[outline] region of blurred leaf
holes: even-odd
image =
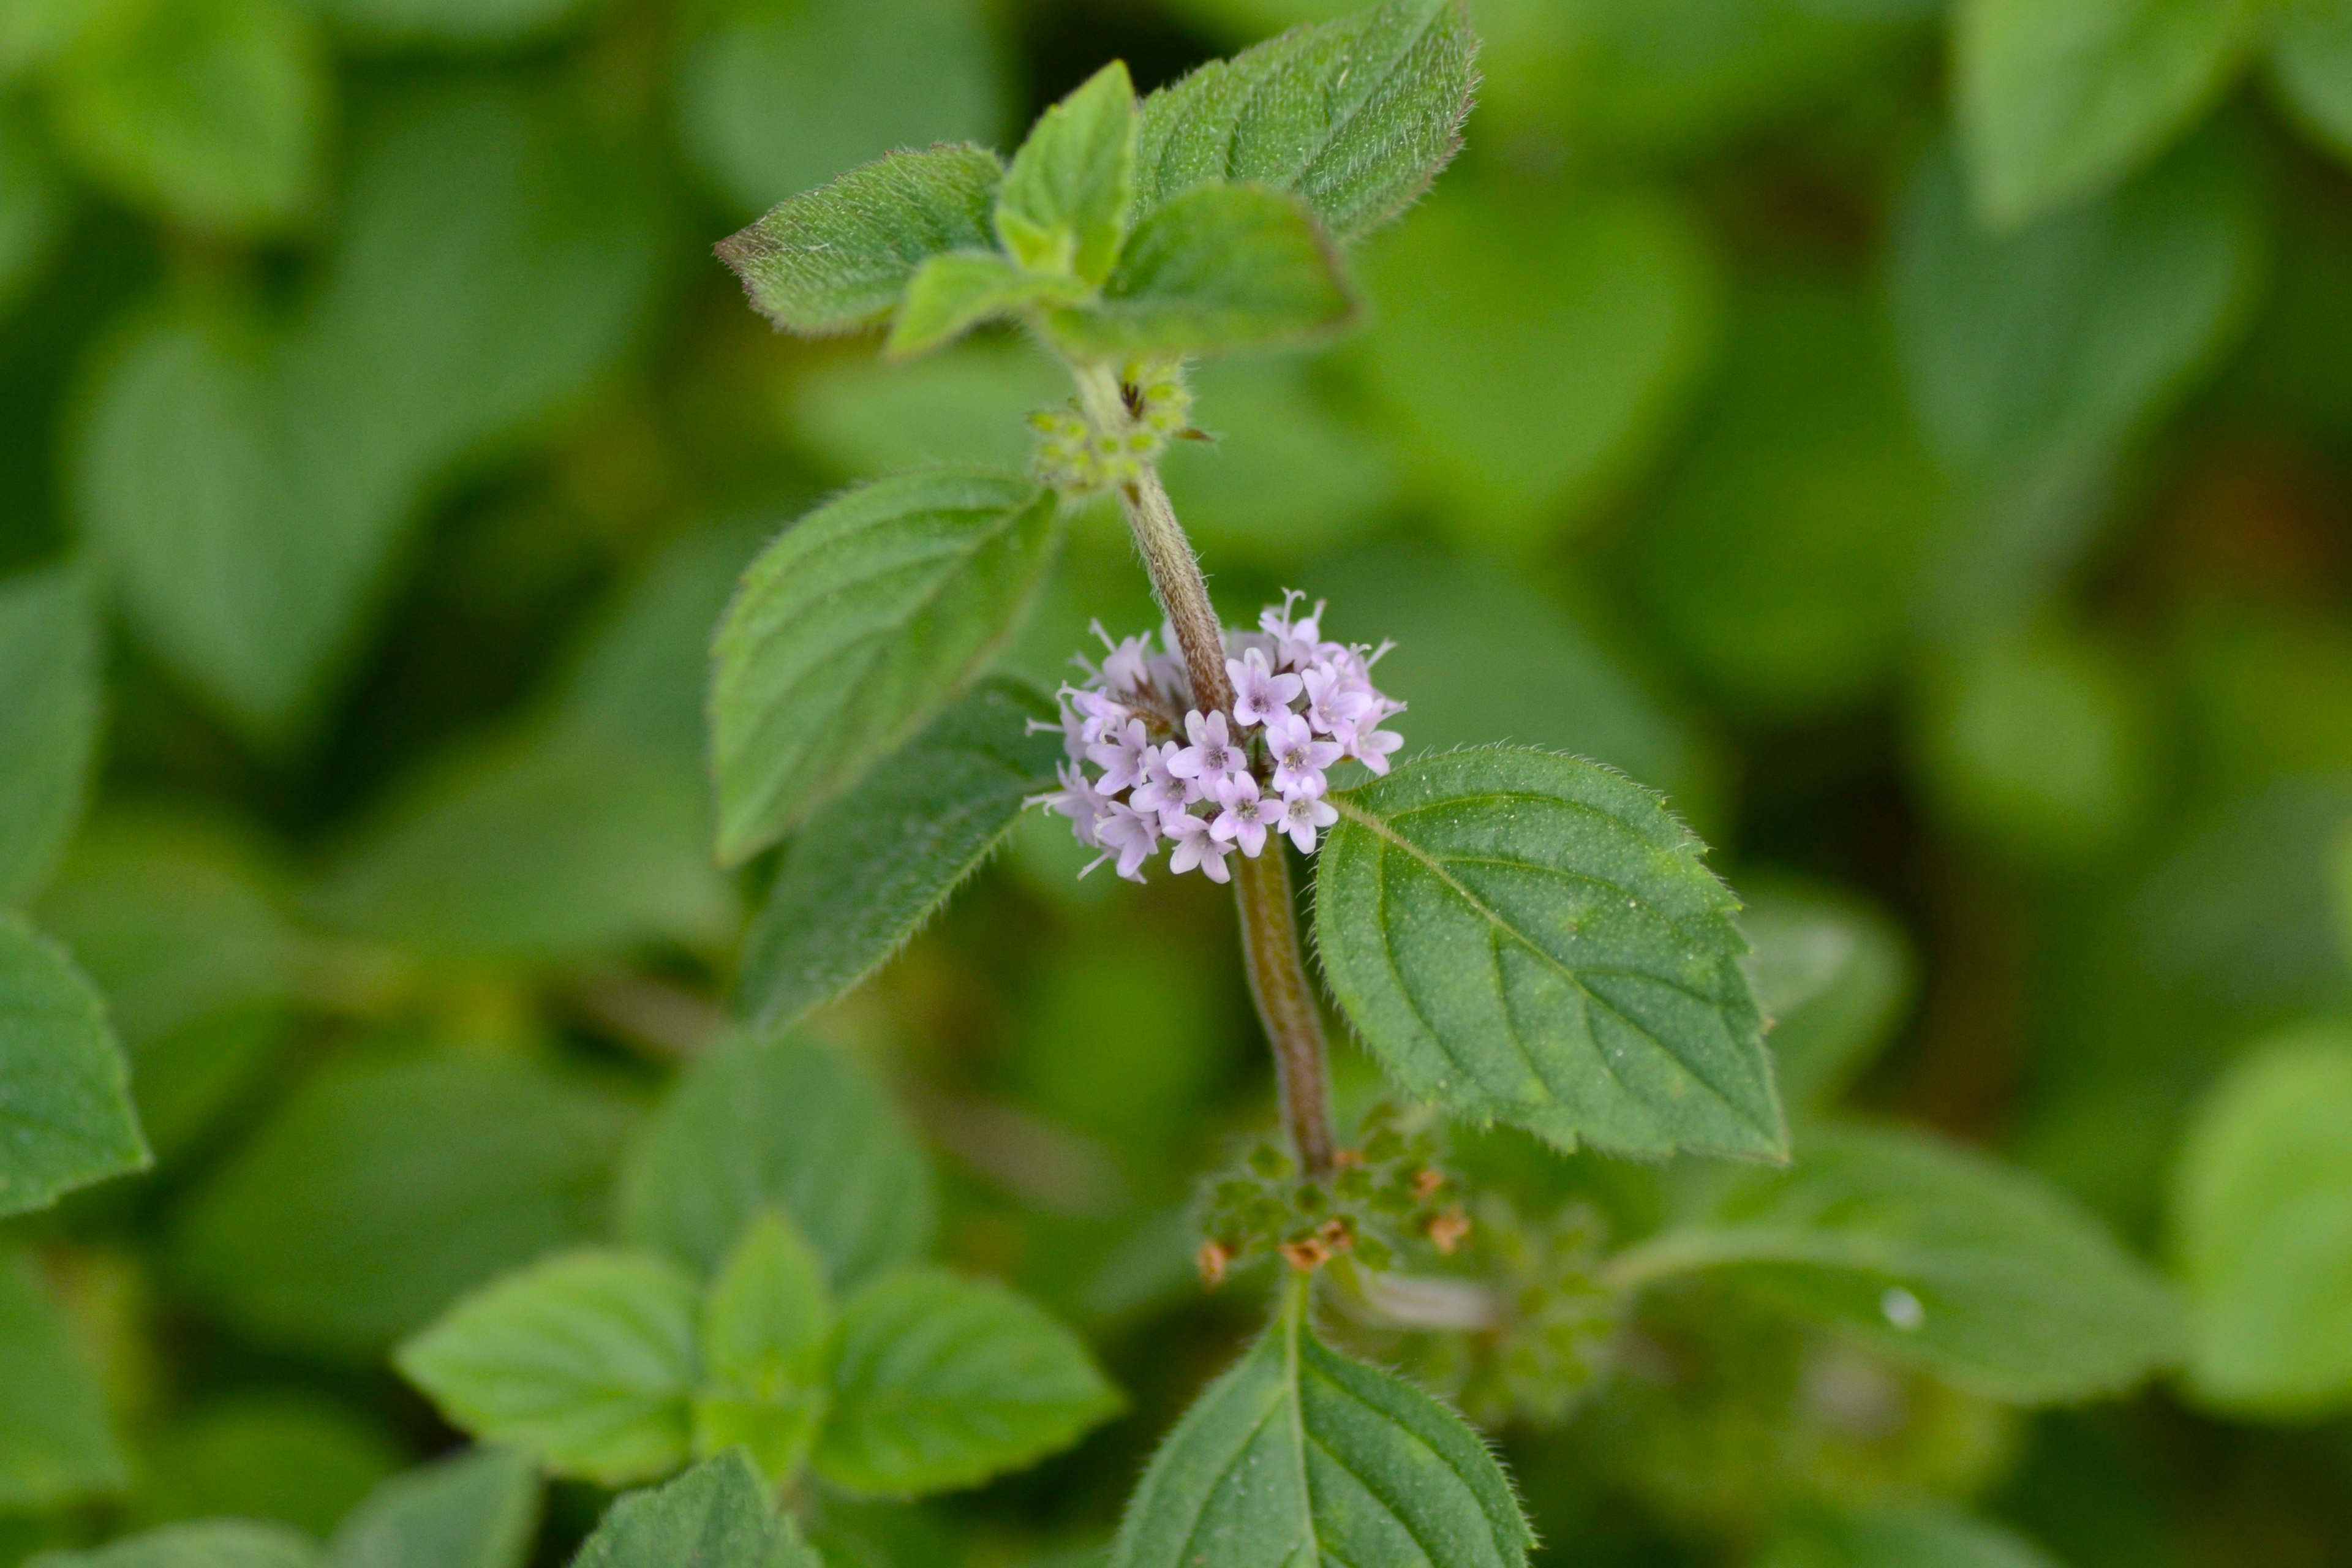
[[[2155,802],[2157,777],[2151,703],[2126,661],[2081,635],[2054,626],[1996,635],[1952,652],[1929,674],[1916,722],[1916,748],[1927,793],[1945,818],[2021,862],[2056,868],[2080,863],[2114,848],[2143,826]]]
[[[2265,8],[2254,0],[1959,0],[1953,13],[1954,97],[1976,208],[1998,226],[2010,227],[2092,194],[2146,160],[2210,104],[2258,37]]]
[[[1794,882],[1750,881],[1740,889],[1747,903],[1738,922],[1754,947],[1747,964],[1763,1010],[1772,1022],[1766,1039],[1774,1058],[1776,1085],[1788,1105],[1812,1108],[1832,1101],[1885,1044],[1908,1000],[1916,981],[1916,962],[1900,927],[1883,910],[1850,893]]]
[[[260,848],[232,825],[151,808],[101,813],[73,843],[56,879],[35,909],[40,921],[66,941],[102,994],[131,1063],[132,1093],[143,1129],[162,1159],[181,1153],[247,1085],[278,1044],[286,1026],[285,1006],[301,989],[305,946],[281,913],[273,871]]]
[[[334,1568],[520,1568],[531,1547],[538,1521],[541,1486],[536,1465],[520,1451],[490,1449],[460,1454],[418,1468],[383,1482],[350,1513],[331,1539],[329,1557]]]
[[[2266,1041],[2207,1095],[2188,1132],[2173,1179],[2174,1247],[2195,1309],[2189,1381],[2201,1398],[2225,1410],[2272,1419],[2314,1414],[2352,1403],[2352,1030],[2323,1024]]]
[[[1128,1509],[1110,1568],[1174,1568],[1212,1561],[1225,1568],[1276,1568],[1305,1562],[1424,1563],[1441,1568],[1517,1568],[1534,1543],[1509,1482],[1481,1439],[1452,1411],[1388,1373],[1351,1362],[1319,1344],[1305,1322],[1304,1292],[1294,1289],[1276,1321],[1242,1360],[1207,1389],[1161,1444]]]
[[[1392,543],[1317,568],[1301,580],[1316,598],[1329,593],[1334,608],[1323,620],[1330,635],[1372,642],[1391,638],[1398,644],[1379,664],[1382,689],[1411,705],[1395,725],[1407,736],[1409,755],[1501,741],[1572,753],[1615,767],[1674,797],[1676,810],[1689,814],[1711,794],[1711,759],[1687,724],[1665,708],[1587,626],[1520,575],[1488,563]]]
[[[341,1404],[306,1393],[234,1394],[200,1407],[167,1432],[144,1457],[134,1516],[144,1525],[223,1515],[278,1521],[320,1537],[404,1460],[399,1447],[382,1428]]]
[[[824,1257],[835,1288],[847,1289],[889,1265],[921,1257],[929,1246],[933,1217],[928,1162],[882,1087],[866,1069],[833,1048],[792,1035],[763,1035],[728,1043],[689,1068],[648,1123],[624,1167],[620,1191],[620,1230],[634,1244],[655,1247],[704,1273],[714,1268],[758,1211],[781,1204]]]
[[[699,1292],[692,1278],[664,1259],[638,1253],[601,1250],[562,1254],[498,1280],[461,1300],[428,1329],[397,1347],[394,1363],[452,1422],[481,1440],[520,1447],[552,1472],[614,1486],[662,1477],[686,1461],[690,1448],[692,1394],[698,1376],[695,1322]]]
[[[1392,0],[1335,21],[1263,44],[1228,61],[1211,62],[1144,103],[1137,163],[1136,212],[1144,220],[1201,182],[1230,180],[1296,194],[1338,241],[1349,244],[1395,216],[1420,196],[1458,148],[1475,79],[1471,63],[1477,43],[1463,0]]]
[[[714,639],[710,710],[720,858],[737,862],[797,827],[818,805],[852,788],[872,764],[913,737],[993,660],[1015,629],[1062,538],[1059,503],[1024,480],[974,472],[910,474],[871,483],[836,498],[789,527],[752,563]]]
[[[1181,354],[1278,346],[1329,332],[1349,321],[1356,310],[1337,256],[1297,199],[1246,185],[1202,184],[1156,208],[1129,237],[1098,305],[1052,312],[1052,333],[1061,343],[1086,354]]]
[[[30,1257],[16,1251],[0,1251],[0,1512],[35,1511],[117,1493],[125,1488],[128,1479],[108,1410],[105,1388],[83,1344],[45,1286]]]
[[[1739,962],[1747,944],[1729,918],[1738,902],[1699,859],[1703,847],[1646,789],[1582,759],[1493,746],[1423,759],[1333,799],[1342,816],[1321,852],[1314,895],[1317,943],[1327,982],[1369,1047],[1408,1091],[1476,1124],[1501,1119],[1560,1146],[1655,1156],[1679,1150],[1776,1158],[1787,1138],[1755,996]]]
[[[214,1520],[169,1525],[90,1551],[42,1552],[26,1568],[320,1568],[324,1561],[312,1540],[285,1526],[234,1520]]]
[[[1725,387],[1634,545],[1643,595],[1686,656],[1743,709],[1799,715],[1850,703],[1886,678],[1902,647],[1925,545],[1945,519],[1946,487],[1901,413],[1899,388],[1861,298],[1838,285],[1809,280],[1769,286],[1744,314]]]
[[[1012,160],[997,195],[992,224],[1006,252],[1025,270],[1052,275],[1073,275],[1089,283],[1102,284],[1118,258],[1134,193],[1138,103],[1125,64],[1115,60],[1040,116]]]
[[[71,567],[58,566],[0,580],[0,731],[9,738],[0,755],[0,905],[23,903],[44,885],[79,817],[98,739],[100,718],[100,635],[91,595],[85,581]]]
[[[2264,263],[2264,221],[2252,173],[2226,146],[2200,141],[2109,195],[2014,232],[1990,235],[1975,226],[1950,156],[1938,153],[1923,165],[1900,209],[1890,263],[1890,300],[1908,392],[1921,424],[1948,465],[1961,474],[2013,468],[2052,454],[2101,447],[2130,433],[2209,365],[2252,300]]]
[[[568,28],[607,0],[325,0],[321,8],[341,40],[365,48],[392,50],[497,49],[534,42]]]
[[[47,262],[54,243],[64,227],[65,192],[46,152],[26,129],[14,101],[0,94],[0,320],[11,313],[24,289]],[[0,41],[0,55],[5,55],[5,44]]]
[[[403,94],[360,126],[341,229],[315,293],[283,327],[181,309],[146,319],[126,331],[101,363],[76,461],[81,523],[118,570],[131,622],[189,680],[257,735],[280,738],[308,713],[332,666],[351,652],[395,546],[428,488],[457,462],[516,442],[583,392],[622,349],[642,313],[658,250],[655,211],[637,164],[557,97],[485,82]]]
[[[894,149],[988,137],[997,127],[1003,96],[981,8],[967,0],[713,0],[683,36],[677,86],[679,134],[689,160],[741,213],[758,212]]]
[[[1220,436],[1215,442],[1178,441],[1162,457],[1163,479],[1187,531],[1204,551],[1219,560],[1293,566],[1372,534],[1395,509],[1403,484],[1394,451],[1332,398],[1296,358],[1227,361],[1192,367],[1195,423]]]
[[[1962,1387],[2021,1405],[2062,1402],[2123,1391],[2172,1359],[2179,1350],[2180,1314],[2166,1286],[2118,1247],[2095,1220],[2037,1178],[1916,1132],[1821,1127],[1805,1135],[1790,1171],[1740,1175],[1698,1227],[1670,1231],[1612,1259],[1610,1279],[1622,1287],[1699,1269],[1720,1269],[1732,1283],[1799,1317],[1836,1326],[1885,1353],[1917,1363]]]
[[[1715,268],[1703,235],[1686,211],[1663,192],[1630,189],[1565,192],[1488,185],[1454,185],[1365,257],[1362,277],[1381,321],[1364,341],[1360,363],[1396,441],[1451,530],[1486,545],[1531,546],[1626,479],[1656,441],[1708,354],[1717,312]]]
[[[990,213],[1003,170],[995,153],[968,143],[893,153],[778,205],[759,221],[720,243],[716,253],[741,277],[754,308],[779,327],[809,335],[849,331],[887,320],[921,265],[948,253],[988,245]]]
[[[2309,132],[2340,157],[2352,157],[2352,8],[2326,0],[2280,7],[2271,54],[2272,79],[2287,110]]]
[[[37,933],[21,917],[0,910],[0,1215],[47,1207],[66,1193],[113,1176],[144,1169],[152,1160],[128,1093],[128,1068],[107,1022],[101,999],[59,946]]]
[[[177,1257],[188,1284],[245,1331],[264,1343],[336,1356],[368,1356],[430,1320],[464,1290],[545,1252],[586,1240],[602,1229],[606,1180],[629,1118],[622,1106],[565,1073],[480,1051],[359,1057],[331,1062],[309,1077],[201,1187],[182,1217]]]
[[[771,1209],[751,1221],[717,1271],[702,1300],[699,1343],[704,1378],[693,1403],[694,1451],[704,1458],[740,1444],[772,1484],[788,1486],[804,1462],[829,1406],[827,1379],[835,1323],[824,1264],[786,1214]]]
[[[995,337],[965,343],[949,353],[907,364],[889,364],[867,358],[845,358],[810,366],[787,392],[782,407],[788,426],[811,454],[841,476],[860,476],[920,467],[982,467],[1015,470],[1028,460],[1032,437],[1022,417],[1033,409],[1069,399],[1069,375],[1025,342]]]
[[[1781,1531],[1765,1551],[1758,1568],[2058,1568],[2056,1562],[2030,1542],[2004,1529],[1940,1505],[1880,1509],[1810,1518]]]
[[[90,9],[47,74],[51,110],[61,147],[89,174],[120,195],[199,228],[279,227],[305,213],[314,199],[331,83],[314,14],[294,0],[112,0]]]
[[[820,1568],[817,1555],[803,1543],[791,1519],[774,1512],[759,1479],[741,1454],[728,1454],[710,1459],[664,1486],[624,1497],[614,1505],[576,1558],[576,1568]]]
[[[1069,1446],[1088,1429],[1119,1411],[1124,1404],[1076,1335],[1033,1303],[992,1282],[970,1280],[934,1268],[908,1268],[880,1276],[844,1302],[833,1380],[834,1406],[819,1437],[813,1462],[819,1474],[835,1485],[868,1494],[914,1494],[966,1487]]]
[[[1028,723],[1055,724],[1055,705],[1023,683],[992,678],[973,689],[907,747],[881,762],[855,793],[818,811],[787,847],[767,902],[748,934],[740,963],[741,1003],[766,1027],[782,1026],[848,989],[888,960],[997,847],[1029,796],[1050,788],[1063,752],[1057,728],[1032,735]]]

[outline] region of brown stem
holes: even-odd
[[[1302,1166],[1308,1174],[1320,1175],[1332,1166],[1333,1136],[1329,1119],[1325,1039],[1313,986],[1305,968],[1286,852],[1277,835],[1256,858],[1237,858],[1234,883],[1247,974],[1256,1008],[1275,1053],[1284,1119]],[[1124,512],[1162,609],[1175,631],[1196,701],[1205,709],[1232,709],[1234,695],[1225,669],[1222,627],[1192,548],[1155,468],[1147,467],[1138,481],[1119,490]],[[1133,424],[1131,412],[1116,374],[1104,366],[1077,367],[1082,405],[1098,428],[1124,431]]]

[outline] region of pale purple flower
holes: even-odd
[[[1265,744],[1275,763],[1274,788],[1285,797],[1323,795],[1328,784],[1324,771],[1340,761],[1346,751],[1338,742],[1317,740],[1307,721],[1301,715],[1286,711],[1270,720],[1265,728]]]
[[[1255,858],[1265,848],[1268,829],[1277,825],[1284,812],[1280,800],[1262,796],[1254,777],[1244,775],[1234,781],[1223,797],[1223,808],[1211,825],[1211,832],[1217,839],[1237,843],[1244,855]]]
[[[1130,720],[1098,742],[1087,748],[1087,758],[1104,771],[1095,786],[1107,795],[1118,795],[1127,791],[1141,781],[1146,753],[1152,750],[1147,740],[1145,725],[1140,720]]]
[[[1299,590],[1288,589],[1281,607],[1269,606],[1262,612],[1259,623],[1261,629],[1274,639],[1278,661],[1284,668],[1299,669],[1317,658],[1320,639],[1319,620],[1326,603],[1318,600],[1312,614],[1293,619],[1291,606],[1304,595]]]
[[[1286,712],[1290,702],[1299,695],[1303,686],[1299,675],[1274,672],[1262,650],[1251,647],[1241,659],[1227,658],[1224,666],[1234,689],[1234,716],[1243,727],[1264,724],[1276,714]]]
[[[1131,716],[1130,710],[1105,693],[1087,688],[1077,688],[1065,684],[1058,696],[1078,715],[1077,733],[1083,742],[1089,744],[1100,742]]]
[[[1102,677],[1109,687],[1130,693],[1140,692],[1148,685],[1149,635],[1129,637],[1114,642],[1097,620],[1090,623],[1090,629],[1102,641],[1108,651],[1102,663]]]
[[[1384,775],[1389,770],[1388,754],[1402,747],[1404,738],[1396,731],[1373,728],[1360,731],[1351,738],[1349,752],[1374,773]]]
[[[1247,773],[1246,753],[1231,740],[1225,714],[1222,710],[1204,716],[1196,710],[1187,712],[1185,724],[1192,745],[1179,749],[1170,763],[1170,772],[1177,778],[1194,781],[1205,794],[1213,794],[1226,779]]]
[[[1298,795],[1285,801],[1276,831],[1286,832],[1301,854],[1312,854],[1316,850],[1318,830],[1338,821],[1338,810],[1318,795]]]
[[[1056,767],[1056,774],[1063,786],[1060,790],[1028,798],[1024,805],[1042,805],[1070,819],[1075,836],[1082,846],[1091,847],[1098,846],[1095,825],[1112,804],[1100,794],[1080,768],[1074,763],[1063,763]]]
[[[1172,742],[1147,749],[1141,762],[1140,778],[1129,793],[1129,802],[1137,810],[1157,813],[1165,826],[1173,816],[1183,814],[1187,806],[1200,796],[1192,782],[1179,778],[1171,770],[1171,763],[1178,749]]]
[[[1301,673],[1302,687],[1307,701],[1303,715],[1315,732],[1335,735],[1344,746],[1357,726],[1378,701],[1362,679],[1330,660],[1320,660]]]
[[[1169,836],[1173,844],[1170,863],[1171,872],[1179,874],[1198,868],[1212,880],[1223,883],[1230,880],[1230,873],[1223,860],[1234,846],[1213,836],[1209,823],[1202,817],[1188,815],[1168,822]]]
[[[1080,872],[1081,877],[1116,854],[1118,874],[1126,879],[1141,882],[1140,866],[1157,848],[1160,835],[1157,817],[1139,812],[1122,802],[1109,801],[1094,825],[1096,840],[1106,852]]]

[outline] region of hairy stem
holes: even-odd
[[[1236,858],[1234,881],[1247,975],[1255,1004],[1274,1051],[1286,1126],[1305,1172],[1320,1176],[1331,1166],[1333,1143],[1328,1108],[1327,1048],[1313,986],[1305,968],[1286,852],[1277,836],[1260,856]],[[1120,503],[1162,609],[1174,629],[1196,700],[1205,708],[1231,709],[1234,698],[1225,669],[1223,631],[1197,561],[1155,468],[1147,466],[1136,483],[1120,488]],[[1132,426],[1135,414],[1116,373],[1105,365],[1076,366],[1083,408],[1098,429],[1122,432]]]

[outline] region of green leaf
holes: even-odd
[[[691,1395],[699,1378],[695,1337],[698,1290],[692,1278],[664,1259],[635,1252],[586,1249],[549,1258],[465,1298],[429,1329],[398,1347],[394,1363],[455,1424],[483,1440],[519,1447],[538,1458],[552,1473],[615,1485],[661,1477],[684,1463],[691,1448]]]
[[[1341,815],[1319,857],[1315,927],[1324,973],[1348,1016],[1373,1053],[1408,1091],[1474,1121],[1507,1121],[1559,1144],[1654,1156],[1676,1150],[1775,1158],[1787,1146],[1759,1007],[1741,963],[1747,945],[1731,918],[1738,902],[1699,859],[1703,847],[1654,795],[1612,770],[1573,757],[1486,747],[1409,763],[1384,778],[1331,797]]]
[[[89,1551],[41,1552],[26,1568],[320,1568],[324,1561],[313,1541],[284,1525],[234,1520],[213,1520],[170,1525]]]
[[[541,1489],[538,1470],[529,1456],[517,1450],[487,1449],[437,1461],[386,1480],[356,1507],[335,1531],[328,1552],[333,1568],[520,1568],[530,1552],[537,1530]]]
[[[1073,302],[1076,291],[1066,280],[1028,273],[996,251],[960,250],[929,257],[915,274],[894,317],[885,353],[889,359],[911,358],[941,346],[984,321],[1016,315],[1033,307]]]
[[[1704,229],[1681,202],[1661,187],[1551,188],[1483,183],[1452,186],[1363,258],[1361,275],[1378,322],[1361,342],[1361,369],[1387,435],[1417,472],[1423,495],[1450,531],[1483,549],[1530,545],[1593,510],[1639,468],[1688,399],[1713,348],[1719,311],[1717,267]]]
[[[1102,284],[1118,257],[1134,195],[1139,110],[1126,65],[1115,60],[1042,115],[1013,159],[997,195],[992,223],[1005,249],[1025,269],[1051,276],[1074,276],[1088,283]]]
[[[1395,0],[1351,16],[1292,33],[1199,69],[1143,104],[1136,160],[1136,211],[1143,218],[1202,183],[1244,182],[1297,194],[1336,240],[1349,244],[1399,214],[1423,192],[1460,146],[1460,129],[1472,103],[1475,42],[1464,0]]]
[[[2352,1404],[2352,1030],[2320,1024],[2268,1041],[2230,1071],[2200,1106],[2182,1146],[2173,1182],[2173,1248],[2194,1308],[2189,1377],[2197,1394],[2220,1408],[2268,1417],[2306,1415]]]
[[[1793,1107],[1824,1105],[1843,1090],[1886,1042],[1914,989],[1916,963],[1902,929],[1882,909],[1847,892],[1798,883],[1743,884],[1748,905],[1739,917],[1741,930],[1754,946],[1748,965],[1760,1005],[1772,1022],[1767,1038],[1775,1061],[1775,1081],[1785,1101]]]
[[[397,1338],[425,1325],[464,1291],[550,1250],[583,1242],[602,1232],[612,1164],[630,1120],[626,1108],[569,1074],[480,1048],[428,1053],[345,1057],[311,1073],[203,1184],[181,1218],[177,1261],[185,1282],[256,1341],[316,1353],[372,1357]]]
[[[719,0],[687,12],[675,73],[678,139],[690,163],[743,215],[764,210],[784,195],[820,186],[841,171],[898,149],[931,147],[930,153],[895,153],[886,163],[931,158],[945,151],[930,144],[990,137],[1003,123],[1007,95],[987,8],[970,0]],[[992,154],[958,149],[985,163],[986,186],[969,231],[932,247],[988,243],[988,200],[999,171]]]
[[[1958,169],[1945,153],[1927,160],[1898,210],[1890,266],[1890,308],[1913,408],[1947,464],[1962,474],[2016,468],[2052,452],[2099,447],[2129,434],[2211,363],[2253,297],[2263,269],[2264,235],[2252,173],[2215,145],[2198,143],[2108,195],[2009,235],[1986,234],[1969,214]]]
[[[799,1036],[766,1034],[725,1044],[689,1068],[647,1124],[623,1171],[619,1194],[621,1232],[635,1244],[656,1247],[706,1274],[716,1267],[752,1217],[769,1206],[783,1206],[824,1258],[835,1287],[851,1288],[881,1268],[921,1256],[929,1245],[934,1212],[928,1162],[882,1087],[865,1068],[840,1052]]]
[[[24,902],[47,880],[80,813],[98,735],[100,714],[99,628],[89,590],[78,573],[60,565],[0,581],[0,731],[10,738],[0,756],[0,906]]]
[[[776,841],[919,731],[982,671],[1015,632],[1060,543],[1063,519],[1054,496],[1024,480],[976,472],[941,471],[887,479],[845,493],[790,527],[752,563],[716,635],[710,708],[719,857],[731,864]]]
[[[2281,7],[2271,53],[2272,74],[2276,91],[2289,111],[2309,132],[2340,158],[2352,158],[2352,7],[2321,2]]]
[[[75,1331],[55,1302],[28,1255],[0,1251],[0,1512],[37,1511],[119,1493],[130,1480],[109,1414],[106,1387]]]
[[[614,1505],[575,1559],[575,1568],[823,1568],[816,1553],[803,1542],[792,1521],[771,1509],[763,1484],[741,1454],[730,1454],[711,1458],[662,1487],[625,1496]]]
[[[239,1391],[204,1403],[143,1447],[132,1519],[142,1527],[179,1521],[222,1517],[275,1521],[322,1537],[407,1458],[395,1435],[347,1404],[315,1393]]]
[[[741,277],[754,308],[782,329],[812,335],[848,331],[880,323],[896,309],[918,269],[929,258],[990,243],[989,216],[1003,170],[995,154],[978,146],[953,145],[894,153],[842,175],[830,184],[784,202],[717,247],[719,256]]]
[[[2005,1529],[1940,1505],[1882,1507],[1810,1518],[1783,1530],[1764,1551],[1758,1568],[2059,1568],[2055,1561],[2029,1542]]]
[[[1194,187],[1154,211],[1130,235],[1097,306],[1054,312],[1052,334],[1067,347],[1091,354],[1209,353],[1297,342],[1336,331],[1353,318],[1356,309],[1339,257],[1297,198],[1255,186],[1212,184]]]
[[[2220,91],[2259,32],[2265,7],[2253,0],[1960,0],[1953,17],[1957,111],[1975,204],[1995,225],[2011,226],[2093,193],[2144,161],[2186,125]]]
[[[499,49],[541,39],[569,28],[607,0],[326,0],[321,8],[341,39],[365,48],[388,50],[435,49]]]
[[[704,1458],[740,1445],[772,1483],[788,1483],[805,1460],[830,1403],[826,1374],[835,1320],[824,1265],[790,1217],[777,1209],[753,1219],[719,1269],[704,1297],[700,1330],[705,1381],[694,1402],[694,1451]]]
[[[1244,1357],[1207,1389],[1161,1444],[1128,1509],[1109,1568],[1183,1568],[1212,1562],[1223,1568],[1286,1568],[1304,1563],[1376,1563],[1402,1568],[1516,1568],[1535,1544],[1506,1477],[1478,1436],[1451,1411],[1395,1377],[1350,1361],[1320,1345],[1305,1323],[1304,1291],[1294,1285],[1276,1322]]]
[[[59,946],[37,933],[20,916],[0,910],[0,1215],[47,1207],[67,1192],[114,1176],[143,1169],[152,1162],[129,1093],[127,1066],[107,1023],[101,1000]]]
[[[2008,1402],[2035,1404],[2082,1399],[2128,1388],[2179,1352],[2179,1307],[2164,1283],[2120,1248],[2097,1221],[2040,1179],[1917,1133],[1850,1128],[1809,1132],[1790,1171],[1739,1178],[1697,1227],[1671,1231],[1613,1259],[1606,1277],[1622,1288],[1694,1269],[1713,1269],[1784,1311],[1836,1326],[1885,1352],[1917,1363],[1958,1385]]]
[[[1036,1305],[992,1282],[971,1280],[934,1268],[908,1268],[881,1276],[843,1303],[838,1352],[833,1365],[833,1408],[818,1439],[813,1464],[824,1479],[855,1491],[892,1495],[917,1494],[968,1486],[1066,1447],[1124,1405],[1075,1334]]]
[[[1050,787],[1062,748],[1055,734],[1029,732],[1029,721],[1053,722],[1055,705],[1024,683],[994,678],[982,682],[908,747],[881,762],[855,793],[819,811],[787,848],[767,901],[746,940],[740,964],[742,1005],[767,1027],[785,1026],[848,989],[888,960],[1002,842],[1029,796]]]
[[[308,6],[283,0],[124,0],[91,10],[47,75],[52,115],[60,145],[82,168],[118,195],[201,228],[282,227],[307,209],[314,196],[331,84],[315,16]]]

